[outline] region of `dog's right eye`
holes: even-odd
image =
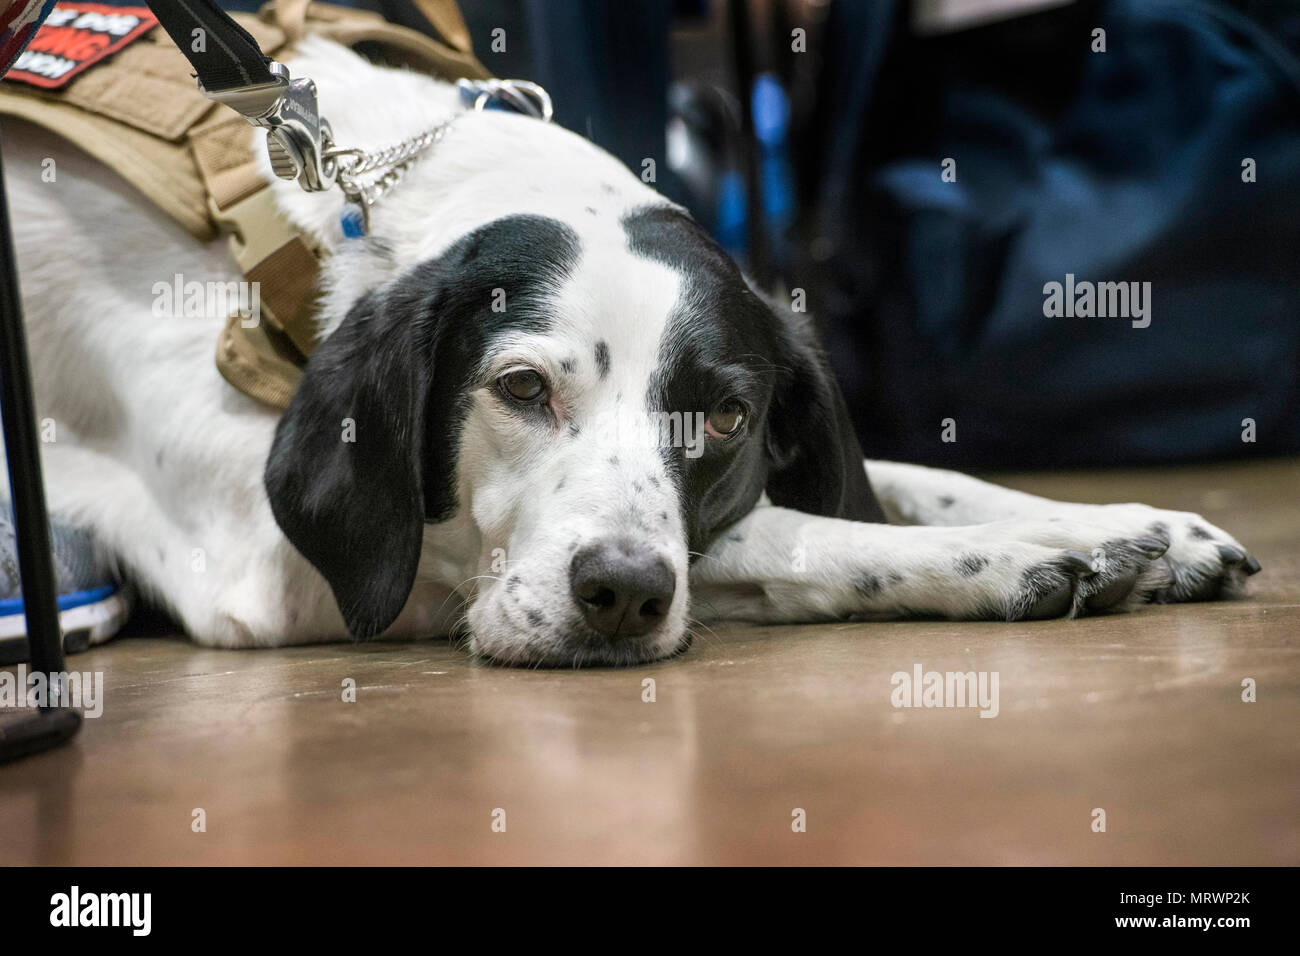
[[[499,381],[501,390],[511,399],[522,404],[536,404],[544,400],[547,394],[546,382],[538,372],[530,369],[520,369],[505,374]]]

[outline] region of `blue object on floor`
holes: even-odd
[[[132,603],[130,590],[121,584],[89,534],[54,519],[51,525],[51,539],[58,596],[59,619],[66,653],[74,653],[109,638],[119,630],[129,615]],[[12,663],[26,659],[26,625],[17,556],[17,547],[12,518],[7,512],[0,514],[0,663]]]

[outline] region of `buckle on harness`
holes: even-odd
[[[207,99],[226,105],[243,115],[252,125],[267,129],[267,148],[275,175],[281,179],[297,180],[303,189],[310,192],[328,190],[334,183],[337,171],[335,162],[324,154],[333,141],[330,126],[320,115],[317,105],[317,90],[314,82],[306,78],[292,79],[288,67],[272,60],[268,65],[273,77],[272,82],[209,92],[199,82],[199,89]]]
[[[546,90],[538,84],[529,81],[513,79],[499,79],[473,80],[462,78],[456,82],[463,105],[476,111],[495,108],[509,110],[547,122],[551,121],[553,114],[552,100]]]

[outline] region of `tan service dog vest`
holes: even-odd
[[[0,113],[33,122],[67,139],[123,176],[195,237],[208,242],[222,231],[231,232],[231,250],[247,281],[260,283],[261,320],[248,329],[237,312],[228,317],[217,346],[216,361],[223,378],[245,395],[279,408],[287,407],[314,341],[314,307],[320,254],[276,212],[268,182],[259,175],[255,150],[263,149],[263,134],[231,109],[208,100],[198,90],[190,65],[161,28],[156,28],[57,89],[41,89],[18,82],[0,84]],[[492,75],[473,56],[468,29],[454,0],[414,0],[442,40],[389,23],[377,14],[305,0],[272,0],[256,14],[231,14],[257,41],[265,55],[291,63],[294,45],[306,32],[326,36],[374,60],[419,70],[452,82],[459,78],[486,79]]]

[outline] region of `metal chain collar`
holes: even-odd
[[[453,119],[400,142],[376,151],[332,147],[327,140],[323,154],[326,160],[333,160],[336,166],[336,182],[347,199],[343,222],[345,234],[352,236],[368,233],[369,208],[401,180],[414,161],[441,140],[452,125]]]
[[[369,209],[402,179],[413,163],[445,137],[460,114],[434,127],[392,145],[374,151],[335,147],[327,134],[323,144],[322,156],[325,162],[332,163],[336,172],[335,181],[348,199],[342,217],[344,235],[350,237],[365,236],[369,231]],[[553,112],[550,97],[541,86],[527,81],[497,79],[476,81],[462,79],[457,83],[463,103],[472,111],[481,111],[495,104],[550,122]]]
[[[204,95],[241,113],[252,125],[267,129],[267,146],[274,174],[283,179],[296,180],[308,192],[326,191],[337,182],[347,200],[341,220],[345,237],[365,236],[369,229],[369,208],[403,178],[410,165],[443,138],[456,117],[392,146],[373,151],[335,147],[329,122],[318,113],[316,84],[307,78],[292,79],[287,66],[268,60],[269,81],[213,92],[198,84]],[[462,105],[471,112],[492,108],[506,109],[546,121],[553,119],[552,101],[546,91],[534,82],[494,79],[482,80],[461,79],[457,83]]]

